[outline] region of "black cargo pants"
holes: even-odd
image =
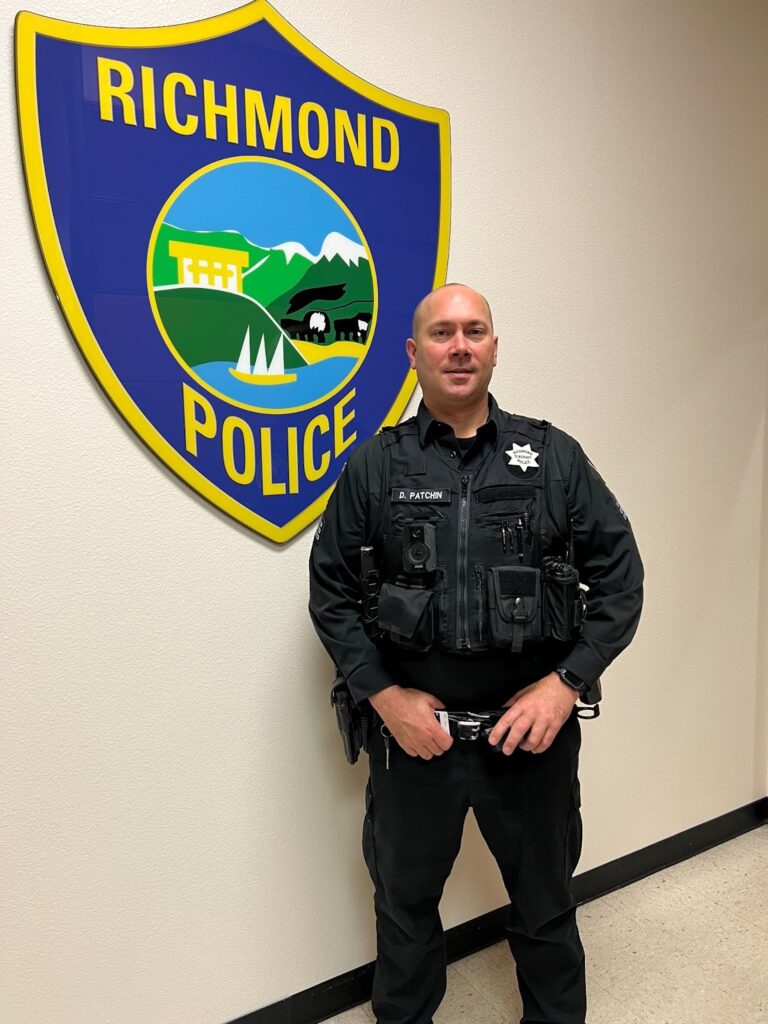
[[[456,740],[448,753],[428,761],[409,757],[390,739],[389,768],[386,764],[384,740],[378,728],[372,738],[363,840],[365,858],[374,883],[378,951],[371,1004],[378,1024],[429,1024],[446,991],[446,971],[444,937],[438,908],[443,889],[459,850],[466,812],[472,807],[481,832],[499,866],[512,908],[506,935],[515,961],[524,1010],[521,1024],[584,1024],[586,1011],[584,960],[569,884],[582,848],[577,771],[581,729],[574,711],[546,753],[535,755],[518,750],[508,757],[492,750],[484,739],[472,742]]]

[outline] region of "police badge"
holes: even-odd
[[[22,12],[17,19],[17,87],[25,171],[34,221],[51,281],[74,336],[96,377],[118,410],[154,453],[184,481],[222,510],[272,541],[286,541],[319,515],[353,446],[399,418],[416,384],[404,350],[411,311],[422,295],[445,280],[450,200],[448,114],[390,95],[341,67],[293,29],[265,0],[256,0],[238,10],[200,22],[165,28],[121,29],[86,27]]]

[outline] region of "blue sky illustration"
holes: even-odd
[[[267,248],[289,240],[301,242],[312,253],[318,253],[327,234],[335,230],[356,242],[360,237],[344,211],[324,189],[304,175],[285,166],[247,160],[217,167],[192,182],[176,200],[166,214],[165,221],[185,230],[197,231],[238,230],[253,243]]]

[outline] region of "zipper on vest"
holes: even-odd
[[[524,524],[522,516],[517,519],[515,530],[517,537],[517,555],[520,562],[524,561]]]
[[[486,641],[486,631],[484,610],[485,606],[484,595],[484,576],[483,569],[477,565],[475,567],[475,591],[477,607],[478,623],[478,640],[481,645]]]
[[[460,502],[460,512],[458,536],[457,561],[458,595],[457,620],[457,642],[459,649],[470,649],[467,621],[467,606],[468,602],[467,587],[467,562],[470,495],[469,491],[470,477],[466,475],[461,477]]]

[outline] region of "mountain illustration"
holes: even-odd
[[[367,260],[365,247],[334,230],[326,236],[320,251],[316,256],[312,255],[302,243],[296,242],[289,242],[281,243],[273,248],[284,251],[289,260],[295,255],[299,255],[310,262],[316,263],[323,259],[330,261],[338,255],[347,265],[351,263],[358,264],[361,259]]]

